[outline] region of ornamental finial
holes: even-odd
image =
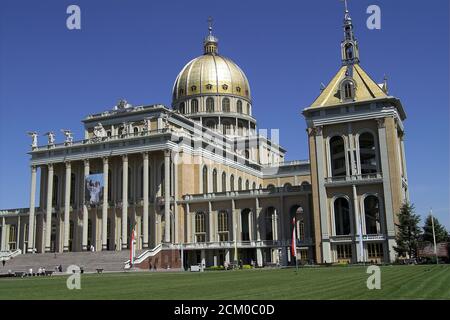
[[[213,19],[210,15],[207,20],[208,24],[209,35],[212,35],[213,25]]]
[[[204,45],[204,54],[217,54],[218,40],[212,33],[213,29],[213,19],[211,16],[207,18],[209,34],[205,37],[203,45]]]

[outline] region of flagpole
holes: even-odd
[[[236,263],[238,263],[238,257],[237,240],[237,222],[235,225],[235,233],[234,246],[235,252],[234,254]]]
[[[430,213],[432,225],[433,240],[434,246],[434,252],[436,260],[436,264],[438,264],[438,256],[437,251],[436,240],[434,224],[434,218],[432,212],[432,208],[430,208]]]
[[[291,243],[291,253],[293,257],[295,260],[296,267],[296,271],[298,271],[298,265],[297,252],[296,243],[297,239],[296,234],[296,222],[295,215],[292,220],[293,227]]]

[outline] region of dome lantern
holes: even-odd
[[[209,33],[207,37],[205,37],[204,42],[204,54],[217,54],[218,50],[218,40],[212,33],[213,28],[212,25],[213,20],[211,16],[208,19],[208,27]]]

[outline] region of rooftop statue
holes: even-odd
[[[73,135],[71,131],[70,130],[62,129],[61,128],[61,133],[62,131],[65,137],[65,144],[68,145],[72,144],[73,142]]]
[[[50,131],[44,134],[44,135],[48,136],[48,145],[54,145],[55,143],[55,136],[54,132]]]
[[[32,140],[31,147],[33,149],[34,149],[38,147],[38,140],[37,142],[38,133],[33,131],[33,132],[30,131],[26,133],[31,137]]]

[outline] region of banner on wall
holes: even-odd
[[[103,174],[101,173],[99,174],[92,174],[85,177],[85,202],[91,206],[96,206],[100,205],[103,198],[104,185],[103,182]]]

